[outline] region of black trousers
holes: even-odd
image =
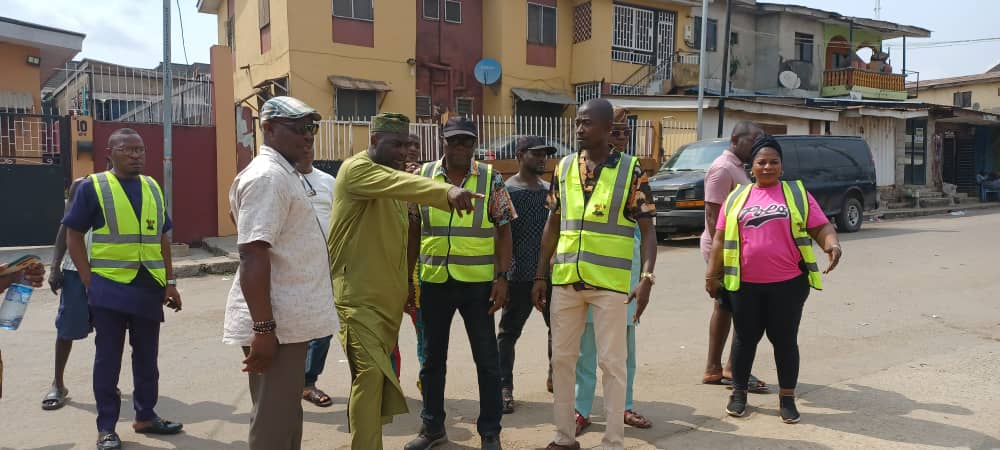
[[[515,358],[515,346],[522,333],[524,326],[534,307],[531,297],[531,291],[535,281],[509,282],[509,297],[507,305],[503,308],[499,325],[498,344],[502,387],[513,390],[513,369]],[[549,326],[549,310],[547,302],[543,317],[547,327]],[[548,336],[548,355],[551,360],[551,332]],[[549,284],[547,298],[551,299],[552,288]]]
[[[424,404],[421,416],[425,428],[431,432],[437,432],[444,429],[446,415],[444,407],[447,360],[452,320],[457,311],[462,317],[477,370],[480,400],[480,413],[477,423],[477,430],[482,436],[499,434],[501,430],[502,409],[498,350],[493,316],[489,314],[492,283],[466,283],[452,280],[442,283],[421,282],[421,305],[424,330],[424,363],[420,371]]]
[[[800,361],[797,337],[804,304],[809,294],[810,288],[807,276],[804,274],[791,280],[776,283],[760,284],[742,282],[739,290],[731,293],[731,302],[735,332],[733,350],[733,385],[735,390],[746,390],[759,341],[765,333],[773,346],[780,389],[794,389],[797,383]]]

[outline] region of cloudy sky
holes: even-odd
[[[1000,40],[973,43],[953,42],[977,39],[1000,38],[1000,30],[996,26],[996,20],[1000,15],[1000,0],[881,0],[881,19],[926,28],[932,31],[931,39],[909,39],[907,69],[919,71],[921,80],[980,73],[1000,62]],[[141,67],[155,67],[162,58],[162,2],[155,0],[104,0],[93,2],[74,0],[0,0],[0,14],[12,18],[86,33],[83,51],[79,56]],[[174,2],[172,6],[172,58],[174,62],[185,62],[182,48],[186,47],[189,62],[208,62],[208,48],[217,41],[215,16],[197,13],[196,0],[179,0],[181,11]],[[835,11],[845,15],[874,18],[876,0],[770,0],[775,3],[790,3]],[[894,68],[901,69],[901,48],[890,48]],[[182,47],[178,13],[183,17],[186,45]],[[948,43],[943,46],[917,48],[927,42]],[[889,46],[899,46],[899,41],[888,41]]]

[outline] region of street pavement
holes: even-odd
[[[1000,305],[997,286],[1000,213],[971,213],[963,217],[948,216],[867,224],[861,233],[842,236],[845,255],[838,270],[825,277],[826,290],[810,295],[801,327],[800,425],[784,425],[777,416],[777,395],[752,395],[748,418],[728,418],[723,411],[729,390],[701,384],[711,303],[703,291],[703,265],[695,238],[660,244],[653,299],[638,331],[638,370],[635,383],[636,409],[654,422],[649,430],[627,429],[627,447],[636,449],[741,448],[839,449],[844,448],[1000,448]],[[161,338],[159,415],[186,424],[184,434],[159,438],[136,435],[131,430],[131,375],[126,355],[120,385],[125,394],[119,431],[128,449],[245,449],[250,401],[239,349],[221,344],[222,318],[231,276],[210,275],[182,280],[183,312],[168,312]],[[0,403],[0,449],[91,449],[96,437],[94,403],[90,382],[94,347],[91,340],[78,342],[70,361],[66,380],[73,398],[64,409],[47,413],[39,407],[52,375],[53,320],[59,303],[50,292],[38,290],[20,330],[0,333],[5,369],[4,396]],[[545,390],[545,326],[539,315],[533,314],[521,339],[515,373],[517,412],[504,418],[503,442],[506,449],[543,448],[553,437],[551,397]],[[478,409],[475,369],[459,318],[453,324],[447,392],[448,432],[452,442],[443,449],[480,448],[474,425]],[[349,377],[342,353],[335,345],[319,383],[335,400],[332,408],[305,407],[304,449],[349,448],[345,406]],[[398,450],[420,428],[414,330],[407,319],[401,329],[402,383],[412,411],[384,429],[385,448]],[[766,340],[761,342],[754,373],[776,386],[773,354]],[[585,448],[599,445],[604,426],[602,399],[598,398],[594,410],[595,425],[579,438]]]

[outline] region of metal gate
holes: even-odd
[[[65,117],[42,115],[0,112],[0,191],[7,194],[0,197],[0,246],[14,246],[47,245],[52,243],[63,214],[65,197],[71,171],[69,119]]]
[[[657,45],[656,60],[656,68],[652,78],[653,81],[659,81],[671,79],[674,48],[674,31],[676,19],[676,13],[665,11],[658,11]]]

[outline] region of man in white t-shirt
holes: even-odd
[[[314,154],[300,160],[294,166],[299,173],[308,197],[316,214],[317,219],[325,237],[329,238],[330,215],[332,207],[335,178],[323,171],[313,168]],[[318,377],[323,371],[330,346],[332,335],[309,341],[305,364],[305,387],[303,391],[303,399],[321,407],[328,407],[332,405],[332,399],[323,391],[315,386]]]

